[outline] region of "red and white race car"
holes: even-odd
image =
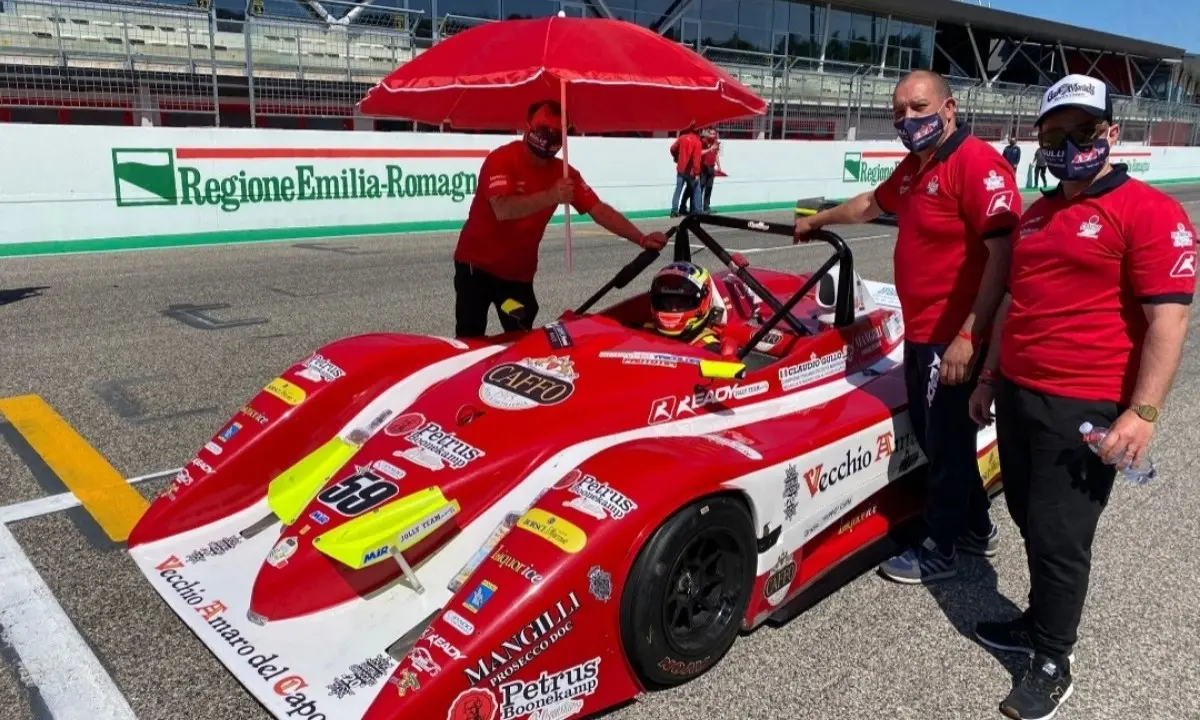
[[[796,611],[816,582],[920,513],[922,457],[908,423],[902,371],[903,327],[893,286],[859,279],[848,247],[832,233],[819,234],[835,253],[811,275],[753,269],[721,247],[703,227],[713,225],[790,237],[791,226],[718,216],[686,219],[675,231],[675,259],[690,259],[692,236],[728,269],[714,273],[724,325],[721,352],[692,347],[642,329],[651,318],[645,293],[593,314],[587,312],[607,291],[625,286],[657,258],[644,252],[579,309],[538,330],[469,341],[401,334],[371,334],[332,342],[283,373],[225,423],[154,502],[129,539],[130,553],[164,600],[256,698],[277,718],[401,720],[562,720],[590,715],[654,689],[695,679],[722,658],[740,632]],[[981,475],[990,487],[1000,481],[992,431],[983,430],[978,439]]]

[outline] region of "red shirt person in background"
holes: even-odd
[[[702,142],[701,175],[700,176],[703,213],[711,213],[711,196],[716,173],[719,168],[719,159],[720,147],[717,132],[714,128],[708,128],[701,134]]]
[[[681,202],[681,196],[686,188],[686,201],[690,204],[686,211],[695,214],[701,206],[701,187],[699,183],[702,164],[702,142],[694,125],[690,125],[679,136],[669,149],[676,163],[677,179],[671,207],[671,217],[676,217],[686,212]]]
[[[1050,172],[1062,182],[1029,207],[1013,240],[1011,273],[980,385],[972,398],[972,415],[981,425],[991,423],[993,395],[1000,462],[1009,511],[1024,537],[1030,572],[1029,607],[1021,618],[977,624],[976,635],[989,647],[1034,655],[1026,676],[999,706],[1002,714],[1017,719],[1050,717],[1073,691],[1072,656],[1088,587],[1094,534],[1115,480],[1116,467],[1105,462],[1136,463],[1143,458],[1180,361],[1196,282],[1197,231],[1178,200],[1128,175],[1125,164],[1110,165],[1109,152],[1119,138],[1109,87],[1093,77],[1069,74],[1045,92],[1037,124],[1040,148]],[[1096,454],[1085,444],[1081,424],[1110,429]]]
[[[974,370],[984,354],[981,344],[989,335],[992,320],[1002,295],[1010,261],[1009,238],[1019,218],[1021,201],[1013,168],[996,149],[956,124],[956,102],[945,79],[932,71],[913,71],[901,79],[892,95],[895,125],[909,153],[882,185],[835,208],[796,220],[796,238],[824,225],[867,222],[888,211],[898,218],[898,236],[894,252],[895,283],[906,329],[904,358],[909,414],[917,441],[929,462],[925,517],[930,536],[920,545],[881,564],[880,572],[899,583],[927,583],[955,576],[958,549],[991,557],[998,549],[998,532],[989,515],[990,503],[980,477],[977,460],[977,428],[969,416],[969,399],[977,379]]]
[[[457,337],[480,337],[486,334],[489,308],[495,304],[501,325],[506,332],[531,328],[539,309],[533,286],[541,240],[558,204],[570,203],[578,213],[590,215],[601,227],[644,248],[661,250],[668,242],[662,232],[644,234],[622,214],[599,199],[574,167],[568,167],[569,178],[563,178],[563,161],[555,156],[562,146],[563,129],[561,109],[557,103],[548,101],[531,105],[525,138],[498,147],[487,156],[480,170],[478,187],[455,251],[456,331]],[[501,307],[510,299],[523,306],[519,319],[505,312]]]

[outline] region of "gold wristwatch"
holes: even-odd
[[[1139,417],[1148,422],[1153,423],[1157,420],[1158,414],[1158,409],[1151,405],[1136,405],[1131,408]]]

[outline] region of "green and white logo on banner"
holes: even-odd
[[[128,207],[164,205],[176,205],[178,201],[174,153],[172,149],[156,148],[113,148],[112,161],[117,207]]]

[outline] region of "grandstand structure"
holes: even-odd
[[[1030,140],[1041,91],[1068,72],[1087,72],[1105,79],[1121,94],[1115,108],[1127,142],[1160,145],[1200,145],[1200,59],[1176,48],[1010,13],[970,0],[233,0],[0,0],[0,121],[97,124],[439,131],[446,129],[360,115],[355,104],[384,75],[445,38],[477,24],[563,12],[575,16],[615,18],[641,24],[690,47],[728,70],[770,103],[768,115],[720,128],[725,136],[839,140],[893,139],[889,96],[897,76],[914,68],[930,68],[947,76],[976,135],[997,140],[1011,133]]]

